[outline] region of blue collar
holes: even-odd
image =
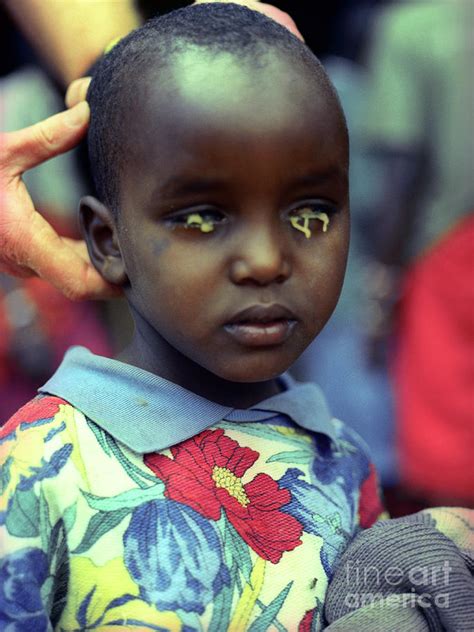
[[[314,384],[297,382],[286,373],[280,378],[286,390],[257,404],[249,409],[235,409],[212,402],[165,379],[139,368],[118,361],[93,354],[84,347],[73,347],[66,354],[61,365],[51,379],[38,391],[60,397],[70,403],[116,439],[134,451],[141,454],[163,450],[193,436],[223,420],[241,423],[262,421],[283,414],[305,429],[326,435],[337,445],[337,433],[321,390]]]

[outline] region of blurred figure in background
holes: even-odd
[[[401,511],[414,510],[430,505],[451,505],[474,506],[474,472],[471,455],[474,444],[474,355],[472,351],[474,320],[473,246],[474,242],[474,136],[473,129],[474,97],[474,75],[472,71],[474,31],[474,4],[472,0],[403,2],[390,5],[379,12],[369,57],[371,83],[368,106],[365,118],[367,142],[380,167],[381,189],[374,205],[379,218],[373,224],[374,261],[370,281],[374,310],[368,327],[373,363],[382,362],[388,334],[395,332],[394,346],[388,352],[393,371],[397,411],[397,437],[403,498],[410,502]]]

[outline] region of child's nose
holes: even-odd
[[[267,285],[273,283],[283,283],[291,274],[291,264],[280,235],[268,227],[253,227],[241,235],[230,266],[230,275],[233,282],[239,284],[247,283],[259,285]]]

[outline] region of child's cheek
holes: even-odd
[[[159,257],[167,250],[171,243],[169,238],[164,237],[160,239],[154,238],[149,238],[149,245],[151,253],[155,258]]]

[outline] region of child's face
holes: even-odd
[[[335,307],[344,276],[349,230],[347,169],[348,157],[342,122],[334,104],[325,97],[313,78],[276,57],[259,69],[225,55],[208,57],[203,61],[195,50],[189,58],[181,53],[167,82],[147,82],[146,96],[130,115],[132,130],[129,159],[122,176],[118,240],[130,286],[127,293],[139,334],[153,354],[172,367],[161,367],[164,375],[203,369],[226,380],[237,382],[257,382],[276,377],[292,364],[323,327]],[[306,211],[326,213],[330,221],[324,233],[322,219],[303,219]]]

